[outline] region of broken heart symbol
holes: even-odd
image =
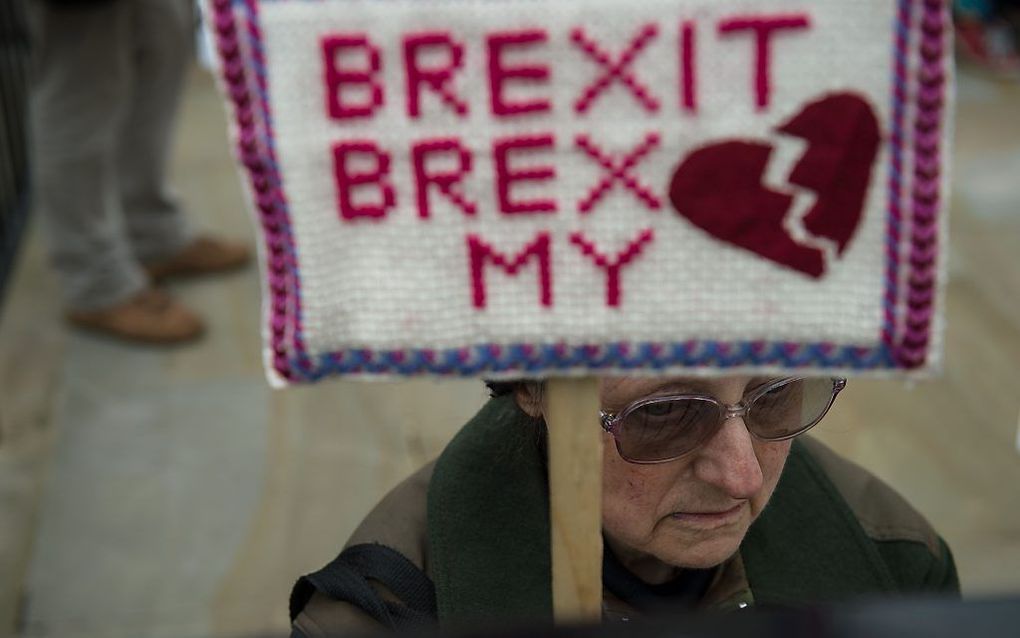
[[[795,242],[783,224],[793,204],[793,193],[776,190],[763,184],[763,176],[775,146],[766,141],[731,140],[712,144],[692,151],[675,170],[670,186],[670,199],[677,212],[716,238],[753,252],[767,259],[819,279],[827,270],[823,250]],[[813,191],[817,198],[803,220],[804,229],[815,237],[835,241],[838,256],[844,253],[863,217],[865,202],[880,141],[880,131],[873,109],[862,97],[848,93],[831,94],[808,105],[790,120],[777,128],[777,132],[805,139],[808,147],[788,176],[788,183]]]

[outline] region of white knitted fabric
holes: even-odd
[[[261,1],[259,11],[276,155],[296,249],[300,283],[301,331],[310,356],[359,348],[378,351],[461,348],[484,344],[590,344],[758,341],[874,347],[883,331],[885,290],[896,3],[890,0],[817,0],[807,3],[778,0],[389,0]],[[825,273],[817,279],[708,234],[676,211],[669,197],[671,175],[691,150],[729,140],[759,141],[773,146],[764,183],[770,188],[796,197],[784,226],[796,242],[826,249]],[[804,141],[775,131],[813,101],[840,92],[853,92],[872,106],[883,137],[874,161],[862,219],[844,253],[838,257],[829,242],[811,237],[798,220],[814,202],[813,192],[789,183],[788,175],[807,149]],[[381,51],[385,104],[372,117],[341,120],[329,118],[321,41],[328,36],[365,34]],[[372,141],[392,156],[389,178],[395,188],[396,204],[383,219],[342,219],[338,206],[332,146],[345,141]],[[422,88],[422,118],[408,117],[403,36],[423,32],[446,33],[465,46],[464,63],[451,86],[468,102],[469,114],[459,118],[434,90]],[[505,65],[546,64],[552,73],[548,82],[509,81],[506,95],[516,101],[545,97],[552,102],[551,112],[499,119],[490,112],[486,37],[490,32],[544,29],[548,42],[515,48],[505,55]],[[410,148],[414,142],[455,136],[473,153],[473,168],[460,184],[464,197],[478,204],[478,214],[469,217],[433,186],[430,190],[431,218],[419,217]],[[552,198],[559,205],[555,214],[502,214],[498,208],[492,146],[498,137],[553,134],[555,150],[513,154],[513,168],[554,166],[555,180],[514,184],[513,199]],[[604,70],[570,38],[577,26],[615,59],[648,23],[659,30],[627,68],[662,104],[651,114],[619,80],[613,80],[580,115],[573,106],[578,97]],[[484,267],[485,308],[476,307],[473,294],[467,235],[477,236],[510,259],[543,231],[551,237],[551,305],[541,305],[535,258],[512,277],[490,262]],[[577,205],[608,172],[574,143],[580,133],[617,158],[632,151],[649,133],[657,133],[662,141],[629,171],[662,202],[652,211],[618,180],[586,214]],[[718,24],[734,16],[767,17],[804,13],[811,26],[778,32],[770,38],[770,91],[767,109],[755,105],[755,34],[720,34]],[[655,237],[621,271],[619,305],[607,304],[607,275],[569,237],[579,231],[611,258],[647,228]],[[695,25],[696,113],[681,106],[680,24]],[[377,199],[376,190],[368,187],[354,191],[360,202]],[[342,63],[362,67],[365,58],[354,55]]]

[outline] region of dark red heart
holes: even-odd
[[[822,277],[826,268],[823,251],[796,243],[782,225],[794,199],[790,194],[765,187],[761,181],[774,145],[766,141],[734,141],[721,142],[695,149],[683,160],[674,173],[670,187],[670,199],[677,212],[713,236],[815,278]],[[841,256],[860,223],[880,141],[878,122],[870,105],[861,97],[850,93],[830,94],[808,105],[776,131],[801,138],[809,145],[788,178],[790,183],[812,190],[816,195],[816,202],[804,219],[804,227],[811,234],[833,240]]]

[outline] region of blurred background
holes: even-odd
[[[480,381],[423,381],[383,384],[339,382],[277,392],[267,388],[260,359],[259,288],[254,267],[216,280],[170,285],[171,292],[207,319],[208,335],[192,346],[164,348],[134,346],[68,329],[37,219],[24,226],[25,205],[5,192],[3,263],[12,263],[0,313],[0,635],[57,636],[252,636],[287,632],[287,596],[295,578],[328,562],[374,503],[395,484],[434,456],[486,398]],[[892,484],[932,521],[954,550],[965,597],[1020,593],[1020,71],[1015,3],[958,2],[958,97],[946,299],[945,375],[936,380],[910,384],[894,381],[853,381],[816,435]],[[255,243],[227,137],[224,109],[212,74],[197,61],[187,71],[170,171],[176,191],[200,228]],[[21,102],[17,71],[25,44],[4,27],[4,116],[10,121]],[[10,175],[19,158],[0,154]],[[4,190],[22,190],[16,178]]]

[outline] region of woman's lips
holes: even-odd
[[[736,522],[742,515],[747,502],[745,501],[727,510],[717,511],[707,511],[675,512],[670,514],[670,518],[690,526],[708,529],[719,527]]]

